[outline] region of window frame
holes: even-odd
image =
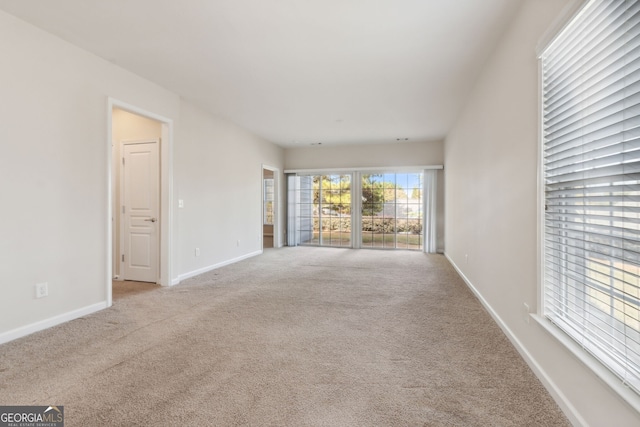
[[[545,228],[546,222],[545,217],[546,199],[544,158],[545,154],[544,121],[544,98],[543,87],[544,81],[542,59],[544,53],[551,46],[567,27],[571,26],[583,11],[592,2],[589,0],[577,0],[566,9],[564,13],[548,31],[543,37],[537,48],[538,60],[538,123],[537,172],[537,272],[537,308],[527,315],[527,324],[530,317],[532,319],[588,368],[634,409],[640,413],[640,393],[631,388],[617,375],[587,350],[572,337],[545,316],[545,275],[547,266],[545,260]]]
[[[297,216],[292,214],[295,197],[292,193],[298,190],[289,178],[315,175],[352,174],[352,205],[351,225],[352,229],[351,248],[356,249],[362,249],[360,233],[362,215],[354,215],[353,212],[361,212],[361,201],[359,197],[354,198],[353,194],[361,194],[361,174],[396,173],[422,173],[422,185],[421,189],[423,193],[421,211],[422,209],[422,232],[421,237],[422,247],[420,251],[427,253],[437,253],[438,208],[437,204],[438,194],[438,181],[437,172],[443,169],[443,165],[420,165],[418,166],[372,167],[305,169],[287,169],[283,172],[287,175],[287,244],[291,246],[300,245],[300,235],[293,225],[297,221]]]

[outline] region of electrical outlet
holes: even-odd
[[[241,246],[240,245],[240,240],[237,240],[237,247]]]
[[[183,199],[179,199],[178,202],[178,207],[180,208],[184,208],[184,201]]]
[[[200,248],[195,248],[195,255],[196,257],[200,256]]]
[[[48,296],[48,284],[49,283],[45,282],[44,283],[40,283],[35,285],[35,294],[36,298],[42,298]]]

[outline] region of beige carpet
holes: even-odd
[[[0,346],[0,404],[65,405],[66,426],[406,426],[564,426],[570,424],[506,338],[442,256],[403,251],[357,250],[299,247],[270,250],[263,255],[207,273],[169,289],[129,282],[114,288],[115,302],[112,308]]]

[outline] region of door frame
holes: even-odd
[[[124,178],[124,169],[118,158],[117,160],[118,166],[118,172],[120,183],[120,200],[115,209],[120,212],[114,215],[120,215],[119,230],[119,254],[126,253],[126,247],[125,243],[126,235],[126,225],[122,217],[122,208],[124,204],[125,185]],[[157,144],[158,150],[158,171],[160,171],[160,155],[162,148],[161,139],[154,139],[132,140],[125,140],[119,141],[120,146],[119,148],[121,157],[124,157],[124,149],[125,145],[135,145],[149,143],[153,143]],[[158,244],[155,254],[158,268],[156,269],[155,278],[153,283],[158,283],[160,274],[160,244],[161,232],[158,228]],[[160,179],[160,175],[158,175],[158,205],[159,203],[158,217],[161,226],[163,222],[160,199],[161,192]],[[119,262],[119,271],[121,276],[124,276],[125,266],[126,263],[121,259],[114,260],[114,264]],[[119,280],[126,280],[124,277]]]
[[[274,208],[273,241],[273,248],[279,248],[283,245],[281,244],[280,221],[280,168],[274,167],[262,163],[260,171],[261,198],[260,221],[260,250],[264,251],[264,240],[263,231],[264,217],[263,219],[264,211],[264,171],[265,169],[273,172],[274,178]]]
[[[113,171],[114,162],[112,145],[113,141],[113,109],[116,108],[157,121],[161,123],[160,166],[160,216],[163,220],[160,225],[159,246],[159,284],[163,286],[170,286],[175,283],[172,279],[172,245],[174,228],[173,223],[173,141],[174,127],[173,120],[108,96],[107,100],[106,159],[107,188],[106,238],[107,246],[105,256],[105,287],[107,306],[112,306],[113,252],[113,241],[114,203],[113,190],[115,177]]]

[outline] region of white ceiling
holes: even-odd
[[[519,5],[519,0],[105,0],[0,0],[1,9],[173,91],[210,112],[224,117],[282,146],[302,146],[320,142],[324,144],[393,142],[400,137],[414,141],[440,140],[448,133],[481,67]]]

